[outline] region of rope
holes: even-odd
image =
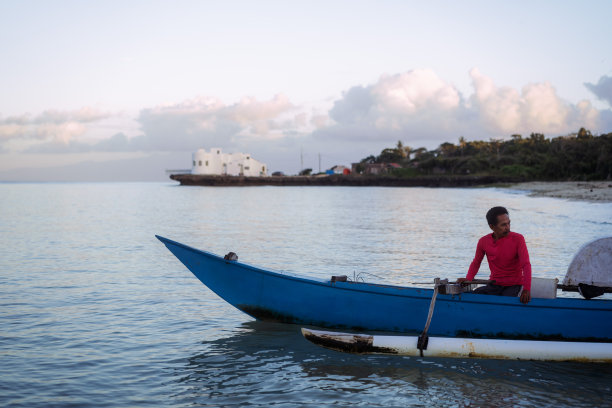
[[[360,272],[356,274],[356,273],[354,270],[353,277],[353,281],[356,282],[357,282],[360,278],[362,282],[366,282],[365,281],[362,276],[362,275],[366,275],[375,277],[381,280],[384,280],[384,278],[380,276],[376,275],[372,273],[364,272]]]

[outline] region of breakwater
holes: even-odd
[[[521,178],[516,178],[492,176],[429,176],[405,178],[388,176],[342,175],[307,176],[280,176],[258,177],[209,175],[173,174],[169,177],[182,185],[197,186],[365,186],[404,187],[465,187],[506,183],[515,183],[525,181]]]

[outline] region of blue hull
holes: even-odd
[[[384,331],[404,333],[420,333],[425,325],[433,290],[427,289],[354,282],[333,282],[287,275],[265,270],[235,261],[228,261],[218,256],[157,236],[176,257],[203,283],[219,296],[238,309],[257,319],[304,325],[365,331]],[[521,304],[518,298],[465,293],[460,295],[438,295],[429,334],[438,336],[573,340],[578,341],[612,341],[612,300],[556,299],[534,299],[527,305]]]

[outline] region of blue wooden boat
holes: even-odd
[[[329,328],[418,334],[422,331],[428,316],[433,289],[385,285],[370,283],[307,278],[270,271],[208,253],[162,237],[156,237],[205,285],[230,304],[256,319]],[[429,331],[429,335],[455,337],[527,339],[612,342],[612,301],[604,299],[557,298],[553,299],[533,298],[528,305],[521,304],[518,298],[463,293],[452,295],[438,294]]]

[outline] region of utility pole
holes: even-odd
[[[318,172],[321,173],[321,155],[319,152],[318,156],[319,170]]]
[[[303,147],[301,147],[300,155],[301,163],[300,172],[304,169],[303,160]]]

